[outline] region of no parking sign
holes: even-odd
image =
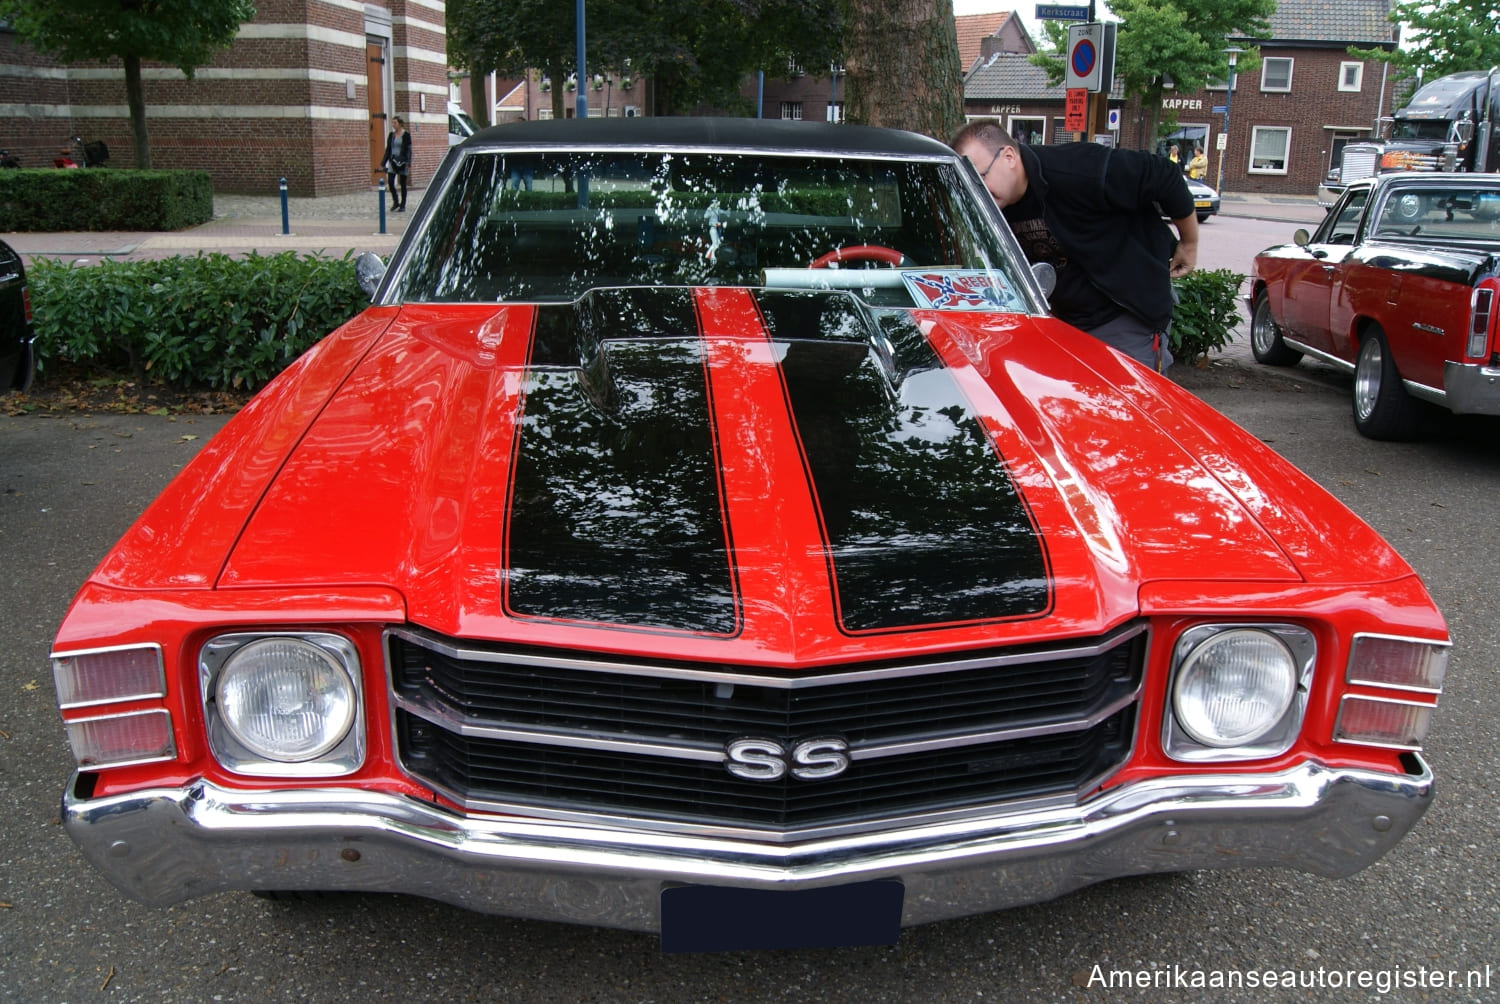
[[[1069,25],[1065,80],[1065,88],[1083,88],[1092,92],[1107,90],[1112,83],[1113,75],[1116,25],[1113,21]]]

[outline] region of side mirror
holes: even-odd
[[[1057,275],[1055,267],[1050,262],[1038,262],[1031,265],[1033,275],[1044,293],[1049,299],[1057,284]]]
[[[363,252],[357,257],[355,262],[356,278],[359,286],[372,300],[384,277],[386,270],[386,265],[374,252]]]
[[[1298,228],[1294,233],[1292,237],[1293,242],[1297,245],[1304,248],[1308,247],[1310,243],[1310,234],[1308,230],[1304,228]]]

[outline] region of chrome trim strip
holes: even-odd
[[[416,701],[396,693],[391,699],[397,708],[450,732],[469,737],[578,749],[707,762],[725,762],[725,752],[722,744],[694,743],[674,743],[606,737],[595,733],[571,732],[553,732],[491,724],[472,718],[454,715],[427,701]]]
[[[1287,346],[1335,367],[1348,373],[1355,372],[1355,364],[1322,350],[1283,335],[1283,341]],[[1444,391],[1404,378],[1402,382],[1407,392],[1413,396],[1441,406],[1446,406],[1447,395]]]
[[[1046,735],[1086,731],[1139,701],[1140,687],[1103,707],[1087,718],[961,734],[943,737],[897,741],[850,747],[851,760],[865,760],[1016,740]]]
[[[624,675],[746,685],[783,689],[796,689],[873,681],[898,677],[906,678],[941,673],[1095,657],[1148,630],[1145,622],[1137,620],[1098,639],[1066,648],[1029,649],[1017,648],[966,659],[962,652],[936,662],[917,662],[879,668],[785,676],[767,675],[623,661],[610,661],[568,654],[566,649],[553,653],[492,652],[453,644],[450,640],[405,627],[390,627],[385,633],[447,656],[466,661],[508,663]]]
[[[450,732],[472,737],[559,747],[718,763],[727,761],[723,744],[665,742],[604,737],[594,733],[545,731],[494,725],[450,714],[426,701],[415,701],[398,694],[391,698],[398,708]],[[867,760],[1029,738],[1038,736],[1086,731],[1139,700],[1140,686],[1085,718],[1062,720],[1023,726],[951,734],[925,739],[909,739],[850,746],[849,753],[851,760]]]
[[[1412,396],[1446,408],[1447,396],[1445,391],[1410,380],[1403,379],[1402,383],[1406,390]]]
[[[1446,336],[1445,330],[1439,327],[1420,322],[1412,322],[1411,326],[1414,330],[1425,333],[1436,335],[1442,338]]]
[[[1303,763],[1279,772],[1193,774],[1149,778],[1116,787],[1076,804],[1012,808],[950,821],[904,820],[901,828],[785,844],[503,816],[466,815],[413,798],[335,786],[290,790],[232,790],[202,781],[94,799],[81,797],[77,774],[64,795],[63,825],[91,863],[128,896],[159,906],[229,889],[304,889],[410,893],[496,914],[644,931],[658,930],[660,891],[668,883],[702,883],[786,891],[892,877],[921,892],[905,898],[902,921],[907,926],[1049,900],[1100,880],[1143,873],[1254,866],[1290,867],[1330,877],[1351,875],[1388,851],[1425,812],[1433,796],[1433,775],[1414,753],[1408,774]]]
[[[1289,347],[1350,373],[1354,372],[1355,364],[1302,342],[1289,337],[1283,334],[1283,342]]]

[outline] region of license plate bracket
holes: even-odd
[[[854,884],[794,890],[774,890],[708,886],[674,886],[661,890],[661,948],[666,953],[708,952],[895,944],[899,936],[904,887],[899,880],[878,880]]]

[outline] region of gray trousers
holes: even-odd
[[[1165,374],[1173,361],[1166,332],[1157,332],[1140,319],[1127,311],[1105,323],[1089,330],[1089,334],[1158,372]]]

